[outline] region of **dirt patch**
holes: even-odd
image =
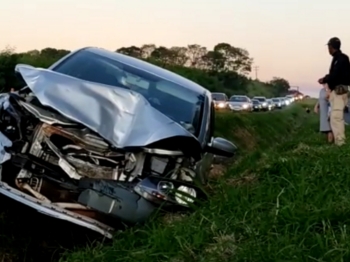
[[[237,141],[239,141],[243,144],[245,149],[252,149],[256,148],[257,143],[256,139],[253,134],[246,129],[244,128],[237,128],[233,131],[234,133],[234,135]]]
[[[229,179],[227,181],[228,184],[232,186],[240,186],[248,184],[251,184],[257,181],[258,179],[258,177],[254,174],[247,172],[245,173],[243,173],[240,177]]]
[[[175,222],[177,222],[183,220],[186,216],[186,214],[172,213],[165,213],[163,217],[162,218],[163,222],[166,224],[171,224]]]
[[[235,236],[233,235],[220,235],[213,238],[214,242],[214,243],[210,244],[205,250],[206,253],[214,255],[221,260],[225,261],[234,255],[237,248]]]
[[[307,145],[303,143],[299,143],[297,147],[293,150],[293,153],[297,153],[303,151],[308,151],[310,150],[310,146]]]
[[[209,174],[209,178],[214,179],[215,179],[219,178],[223,176],[227,169],[227,167],[225,165],[221,164],[215,164],[211,170]]]

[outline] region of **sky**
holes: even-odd
[[[123,46],[150,44],[168,46],[185,46],[189,44],[198,44],[211,48],[222,41],[234,46],[247,49],[254,60],[254,65],[259,67],[258,78],[263,81],[268,81],[274,76],[286,78],[292,86],[299,86],[301,92],[316,96],[320,87],[316,80],[325,75],[329,69],[331,58],[328,53],[326,44],[329,38],[336,36],[341,39],[343,52],[350,54],[350,0],[248,0],[242,1],[232,0],[88,0],[13,0],[1,2],[0,17],[0,49],[10,46],[15,47],[17,52],[49,47],[73,50],[86,46],[95,46],[115,50]],[[252,72],[252,78],[256,73]]]

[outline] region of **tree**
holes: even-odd
[[[69,53],[70,53],[70,51],[62,49],[48,48],[46,48],[41,50],[40,55],[44,57],[53,59],[57,60],[61,58]]]
[[[226,58],[225,57],[222,53],[214,51],[210,51],[203,55],[202,58],[203,63],[204,62],[206,69],[212,72],[219,72],[225,69]]]
[[[18,54],[15,53],[15,49],[11,47],[6,47],[4,50],[0,51],[0,91],[3,91],[8,90],[11,88],[15,88],[15,84],[17,83],[14,69],[16,65],[18,62]]]
[[[175,65],[178,59],[179,59],[177,49],[169,49],[163,46],[162,46],[155,48],[152,52],[149,58],[152,62],[152,60],[161,66],[171,65]]]
[[[267,83],[269,84],[273,87],[276,93],[283,94],[283,95],[287,94],[288,90],[290,89],[290,85],[288,81],[282,78],[277,77],[273,77],[273,79]]]
[[[141,47],[142,58],[146,59],[150,57],[151,53],[156,49],[156,46],[153,44],[146,44],[142,46]]]
[[[211,91],[224,92],[229,96],[235,94],[264,95],[268,96],[285,95],[290,86],[287,80],[275,77],[269,83],[265,83],[248,79],[246,74],[251,71],[252,59],[249,55],[248,51],[242,48],[235,47],[227,43],[219,43],[211,50],[197,44],[192,44],[184,47],[180,46],[168,47],[151,44],[146,44],[140,47],[134,45],[117,49],[116,52],[122,53],[126,55],[145,60],[149,62],[165,68],[189,79],[197,83]],[[50,48],[50,47],[40,50],[31,50],[27,52],[20,53],[16,53],[14,48],[9,47],[0,52],[0,90],[3,86],[7,91],[11,88],[20,88],[24,84],[18,81],[14,73],[14,67],[19,63],[28,64],[37,67],[47,68],[55,62],[70,52],[69,50]]]
[[[141,48],[135,46],[132,46],[128,47],[123,47],[116,50],[116,52],[117,52],[130,56],[138,58],[141,58],[142,54],[142,52]]]
[[[203,64],[202,57],[206,55],[208,51],[207,50],[206,48],[201,46],[197,44],[191,44],[193,45],[188,45],[186,55],[188,58],[188,65],[189,67],[198,68],[202,68],[206,66]]]
[[[187,50],[188,51],[186,47],[178,47],[174,46],[176,47],[171,47],[170,50],[172,52],[173,56],[173,60],[172,62],[177,65],[181,66],[185,66],[188,60],[187,54]]]
[[[249,54],[247,50],[240,48],[231,46],[230,44],[226,43],[218,43],[214,48],[214,52],[220,53],[224,57],[225,61],[224,67],[221,69],[228,71],[234,71],[242,74],[246,74],[250,72],[251,72],[251,68],[253,61],[253,59],[249,57]]]

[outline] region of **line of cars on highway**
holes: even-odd
[[[245,95],[234,95],[229,98],[225,93],[220,93],[214,92],[216,93],[212,93],[212,98],[214,102],[215,108],[218,110],[225,110],[225,109],[233,111],[248,111],[252,112],[263,111],[270,111],[276,109],[281,109],[289,105],[295,101],[295,100],[302,99],[302,97],[296,97],[293,95],[288,95],[284,97],[267,98],[263,96],[257,96],[250,98]]]

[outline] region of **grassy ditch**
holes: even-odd
[[[190,215],[169,215],[140,228],[133,228],[125,232],[117,234],[113,243],[105,243],[101,241],[95,241],[96,235],[74,226],[39,214],[5,198],[0,197],[0,261],[55,261],[61,256],[61,261],[154,261],[182,261],[187,258],[199,261],[203,259],[224,259],[215,255],[217,252],[222,253],[228,251],[221,251],[224,245],[232,246],[232,234],[239,234],[240,228],[237,232],[233,224],[242,219],[242,212],[248,212],[250,207],[241,206],[240,202],[247,198],[247,187],[256,184],[258,170],[265,166],[273,149],[290,142],[296,133],[309,118],[299,105],[288,109],[276,112],[239,114],[227,113],[218,114],[216,124],[217,134],[233,141],[239,146],[240,150],[234,162],[223,165],[216,165],[211,175],[210,192],[214,192],[212,197],[208,204]],[[226,254],[228,260],[232,255]],[[233,193],[236,197],[232,198]]]
[[[257,114],[242,114],[222,113],[217,116],[217,134],[228,138],[236,142],[241,150],[234,163],[227,166],[216,166],[211,176],[211,198],[208,203],[189,215],[171,215],[152,222],[145,226],[118,233],[113,243],[108,245],[98,244],[66,253],[60,260],[69,262],[84,261],[114,262],[119,261],[127,262],[140,261],[170,261],[175,262],[192,261],[297,261],[334,257],[338,258],[344,252],[344,245],[348,245],[346,229],[343,225],[347,220],[346,215],[350,209],[346,195],[339,193],[345,188],[340,185],[350,185],[350,178],[345,174],[339,179],[343,166],[339,165],[342,160],[338,158],[340,152],[345,155],[346,149],[336,149],[324,144],[316,132],[317,124],[315,117],[306,113],[301,105],[296,105],[281,111]],[[333,158],[322,159],[331,154]]]

